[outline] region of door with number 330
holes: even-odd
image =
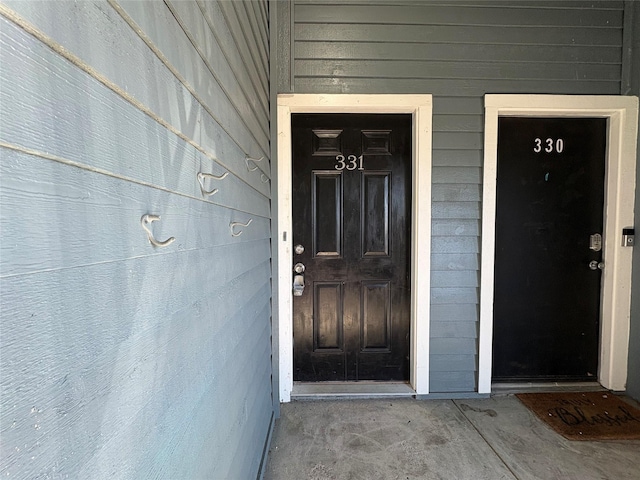
[[[500,117],[499,121],[495,269],[493,381],[581,381],[597,379],[598,361],[601,269],[604,265],[602,256],[604,201],[604,181],[607,123],[605,118],[578,118]]]

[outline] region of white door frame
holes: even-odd
[[[293,266],[292,249],[292,146],[291,113],[405,113],[413,115],[412,152],[411,299],[410,384],[417,394],[428,394],[429,385],[430,254],[431,234],[431,163],[432,141],[432,95],[407,95],[279,94],[277,100],[277,175],[278,193],[277,236],[272,237],[278,242],[278,258],[275,273],[279,279],[278,295],[279,327],[279,397],[281,402],[290,402],[293,385],[293,314],[292,291]]]
[[[608,119],[608,128],[605,183],[605,207],[603,260],[605,264],[602,278],[601,323],[598,380],[605,388],[621,391],[626,389],[630,315],[632,248],[622,246],[621,237],[623,228],[633,226],[636,171],[636,158],[638,118],[638,98],[625,96],[515,95],[485,95],[485,127],[481,267],[479,366],[478,393],[489,393],[491,389],[491,377],[494,282],[495,232],[498,116],[540,116],[603,117]]]

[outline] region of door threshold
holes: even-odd
[[[415,391],[407,382],[360,382],[294,382],[293,388],[291,394],[292,400],[318,399],[347,398],[383,398],[412,397],[416,395]]]
[[[546,392],[578,392],[601,391],[606,390],[599,382],[592,382],[504,382],[492,383],[491,390],[493,395],[503,395],[519,393]]]

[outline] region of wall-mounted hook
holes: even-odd
[[[149,241],[151,244],[157,247],[163,247],[168,245],[175,241],[175,237],[171,237],[164,241],[160,242],[155,239],[151,231],[146,225],[155,221],[159,221],[161,217],[157,215],[146,214],[141,217],[141,224],[143,228],[147,233]]]
[[[217,188],[210,191],[206,190],[204,183],[204,179],[222,180],[228,176],[229,172],[225,172],[223,175],[219,176],[207,173],[199,172],[197,176],[201,191],[204,196],[210,196],[215,194],[219,191]]]
[[[259,162],[263,160],[265,156],[255,159],[257,158],[252,158],[246,155],[245,159],[245,163],[249,172],[250,171],[251,172],[256,170],[259,168],[257,164]],[[250,161],[253,165],[252,167],[250,163]]]
[[[247,223],[245,224],[238,222],[231,222],[230,225],[231,234],[234,238],[235,237],[239,236],[244,232],[241,230],[237,232],[235,230],[236,227],[247,227],[252,221],[252,219],[249,219]]]

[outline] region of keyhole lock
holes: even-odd
[[[294,250],[295,254],[300,255],[304,252],[305,249],[304,248],[301,244],[297,244],[296,246],[295,244]]]
[[[296,263],[294,267],[294,272],[298,274],[300,274],[304,273],[305,269],[305,268],[304,264],[300,263]]]

